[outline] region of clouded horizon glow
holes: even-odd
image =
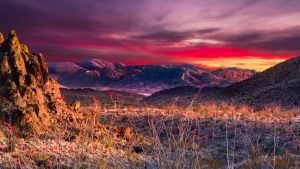
[[[193,62],[193,64],[198,65],[204,65],[211,68],[220,68],[237,67],[247,69],[249,69],[249,67],[258,71],[262,71],[266,69],[271,67],[276,64],[284,61],[286,59],[269,59],[257,58],[250,57],[246,58],[216,58],[202,59],[201,61],[197,61]]]
[[[176,0],[169,1],[153,0],[91,0],[87,1],[73,0],[52,1],[48,0],[41,1],[35,0],[2,0],[0,14],[0,31],[5,33],[12,29],[16,29],[21,41],[28,45],[31,50],[44,53],[47,61],[76,61],[91,58],[99,58],[114,62],[122,62],[129,65],[140,64],[169,64],[192,63],[211,68],[226,67],[236,67],[252,69],[260,71],[291,57],[298,56],[300,52],[300,14],[299,10],[300,1],[290,0],[191,0],[188,1]]]

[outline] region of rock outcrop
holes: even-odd
[[[42,54],[30,52],[26,45],[21,44],[16,33],[13,29],[8,35],[7,39],[3,40],[3,36],[0,32],[0,104],[1,118],[5,123],[9,123],[15,126],[18,126],[21,131],[27,131],[30,133],[40,134],[47,131],[49,126],[56,122],[54,116],[66,110],[67,108],[61,96],[58,84],[48,74],[48,68],[46,63]]]

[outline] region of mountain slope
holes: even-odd
[[[247,103],[254,105],[261,105],[275,103],[285,106],[296,106],[300,104],[300,57],[295,57],[272,67],[268,69],[261,73],[259,73],[246,80],[232,85],[213,95],[214,98],[230,99],[236,102]]]
[[[47,63],[49,68],[49,73],[53,79],[54,78],[55,80],[59,80],[59,79],[72,74],[80,70],[85,70],[85,69],[74,63],[70,62],[49,62]]]
[[[235,68],[234,67],[230,68],[218,69],[212,72],[214,74],[218,76],[226,79],[233,83],[241,81],[249,78],[255,74],[257,72],[254,70],[250,70]]]
[[[114,64],[101,59],[86,59],[88,60],[84,60],[76,63],[78,65],[86,69],[91,70],[95,70],[107,67],[114,68],[115,66]]]
[[[198,87],[190,86],[179,86],[172,88],[168,89],[159,91],[143,99],[143,103],[150,105],[160,106],[177,103],[175,104],[178,105],[188,105],[198,92],[199,92],[199,96],[203,95],[207,95],[213,92],[214,92],[218,91],[222,89],[221,87],[205,87],[200,90]]]

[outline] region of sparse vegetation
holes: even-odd
[[[298,127],[299,129],[299,110],[282,110],[274,107],[271,114],[269,109],[256,112],[249,107],[243,106],[239,108],[221,103],[207,103],[209,104],[198,105],[193,110],[173,107],[168,107],[161,109],[146,107],[139,107],[128,109],[115,109],[114,104],[111,109],[103,108],[99,105],[94,105],[93,109],[82,108],[73,114],[84,114],[80,123],[73,126],[63,126],[65,135],[58,134],[49,136],[26,138],[18,138],[19,142],[11,139],[18,139],[7,135],[5,142],[1,143],[1,154],[0,163],[1,167],[8,167],[17,168],[25,164],[29,167],[60,168],[185,168],[283,168],[294,168],[299,161],[300,149]]]

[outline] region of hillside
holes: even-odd
[[[143,103],[146,104],[156,106],[162,106],[172,104],[180,105],[181,106],[185,106],[189,105],[192,99],[197,95],[197,98],[200,96],[204,95],[205,96],[223,89],[222,87],[205,87],[200,90],[199,87],[189,86],[177,86],[179,87],[169,88],[171,89],[162,90],[151,95],[143,99]],[[199,92],[198,96],[197,94]]]
[[[239,103],[247,103],[253,105],[278,104],[285,106],[298,106],[300,103],[299,101],[300,97],[300,57],[295,57],[286,61],[276,65],[262,72],[257,74],[250,78],[246,80],[232,85],[217,93],[212,96],[214,98],[221,98],[227,100],[232,100]]]

